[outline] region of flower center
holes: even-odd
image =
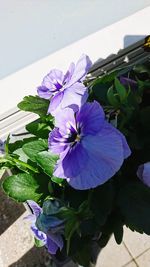
[[[75,132],[71,132],[68,136],[67,141],[68,143],[72,143],[72,144],[76,141],[77,135],[77,133]]]
[[[75,129],[75,128],[72,124],[68,122],[67,125],[67,131],[68,135],[67,140],[68,143],[72,143],[70,144],[73,145],[81,140],[80,130]]]
[[[79,142],[81,139],[81,137],[78,133],[76,136],[75,142]]]
[[[59,91],[63,86],[64,85],[60,84],[57,80],[55,84],[54,84],[57,90]]]

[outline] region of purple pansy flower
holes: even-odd
[[[49,253],[52,254],[56,254],[57,250],[60,249],[60,251],[63,247],[63,241],[62,236],[57,232],[58,226],[63,222],[58,219],[58,218],[52,216],[50,217],[49,215],[49,221],[48,219],[47,226],[48,226],[45,232],[40,230],[37,226],[36,223],[36,222],[38,218],[42,213],[43,212],[41,207],[35,202],[31,200],[26,201],[32,210],[33,214],[27,216],[26,219],[28,219],[32,222],[31,229],[33,231],[35,238],[43,242],[43,246],[44,244],[47,248]],[[52,228],[52,232],[51,230]],[[57,231],[54,231],[55,230]]]
[[[94,188],[102,184],[112,177],[120,168],[125,158],[129,156],[131,152],[124,136],[119,131],[106,121],[104,111],[97,101],[92,102],[94,103],[85,103],[78,112],[75,113],[71,108],[67,108],[55,118],[56,128],[49,134],[49,148],[51,152],[61,155],[58,161],[54,172],[54,176],[66,179],[73,188],[82,190],[87,189]]]
[[[148,163],[145,163],[139,166],[137,171],[137,175],[142,182],[149,187],[150,187],[150,162],[146,162]]]
[[[62,71],[55,69],[51,70],[44,78],[42,84],[37,90],[39,96],[43,98],[48,99],[50,100],[50,104],[49,106],[48,113],[52,113],[52,114],[56,113],[59,108],[64,108],[68,106],[75,105],[81,106],[82,104],[86,102],[88,96],[87,89],[82,82],[84,78],[92,64],[91,61],[87,55],[82,55],[77,64],[71,63],[71,64],[68,70],[64,75]]]

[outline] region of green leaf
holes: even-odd
[[[37,173],[39,172],[37,168],[36,167],[38,166],[33,167],[35,166],[32,166],[32,164],[29,164],[16,158],[11,158],[12,160],[11,164],[15,166],[19,169],[23,171],[28,173],[30,171]]]
[[[103,84],[112,82],[115,78],[116,77],[119,75],[120,69],[118,70],[116,70],[107,74],[106,74],[103,76],[94,80],[93,85],[98,84],[104,83]]]
[[[117,244],[121,244],[123,237],[123,225],[121,221],[120,223],[119,219],[114,226],[114,236]]]
[[[24,152],[32,161],[36,162],[36,157],[38,153],[47,149],[48,147],[48,145],[47,140],[43,139],[39,139],[39,140],[27,143],[25,145],[24,144],[22,148]]]
[[[33,200],[37,202],[43,199],[49,194],[48,189],[48,184],[49,180],[48,177],[41,174],[37,175],[26,174],[24,173],[20,173],[16,175],[9,176],[5,179],[2,185],[4,190],[8,196],[14,199],[19,202],[23,202],[27,200]]]
[[[4,157],[0,157],[0,163],[2,163],[2,164],[10,161],[8,158]]]
[[[16,150],[16,154],[11,154],[11,155],[9,154],[4,157],[0,157],[0,163],[4,168],[4,166],[9,168],[16,167],[21,170],[27,172],[31,171],[37,173],[38,173],[38,171],[37,166],[33,166],[35,165],[34,163],[27,159],[25,154],[23,154],[22,148]]]
[[[149,214],[150,208],[150,188],[149,188],[142,183],[143,182],[137,181],[139,182],[133,182],[128,184],[122,188],[119,194],[118,200],[118,204],[121,213],[124,218],[126,226],[127,225],[128,226],[133,230],[133,229],[140,232],[144,232],[149,235],[150,235],[150,218]]]
[[[16,162],[14,161],[17,159],[14,159],[10,156],[7,154],[7,156],[1,157],[0,158],[0,168],[6,168],[10,169],[16,166]]]
[[[120,102],[122,102],[126,99],[127,95],[126,89],[125,88],[116,77],[115,79],[115,87],[117,92],[120,99]]]
[[[43,214],[48,215],[52,215],[52,216],[56,215],[57,218],[57,215],[55,214],[58,214],[61,207],[61,202],[59,200],[53,199],[48,199],[44,201],[42,209],[43,209]]]
[[[100,247],[100,248],[104,248],[108,243],[110,239],[111,235],[112,234],[106,233],[102,233],[102,234],[99,240],[98,239],[98,243]]]
[[[75,211],[71,208],[69,208],[64,206],[60,208],[58,214],[57,215],[60,219],[69,220],[69,217],[70,219],[73,215],[74,217]]]
[[[107,93],[107,97],[109,102],[113,107],[117,108],[121,105],[120,104],[117,98],[116,99],[116,94],[115,94],[113,86],[112,86],[108,89]]]
[[[103,226],[106,221],[108,216],[111,212],[113,207],[114,193],[114,189],[111,183],[109,182],[108,182],[101,186],[100,186],[94,190],[94,194],[92,195],[91,204],[91,210],[93,213],[95,217],[95,220],[99,226]]]
[[[27,163],[27,162],[29,158],[28,157],[24,152],[22,148],[19,148],[15,150],[13,154],[17,155],[19,159],[20,160],[26,163]]]
[[[138,79],[137,77],[138,91],[139,93],[143,93],[143,90],[148,89],[150,88],[150,81],[148,80],[143,81]]]
[[[150,70],[148,64],[149,63],[145,64],[147,63],[143,64],[141,64],[135,65],[133,69],[134,71],[134,72],[142,74],[140,73],[146,73],[150,74]]]
[[[45,245],[42,241],[35,238],[34,239],[34,243],[36,247],[43,247]]]
[[[53,182],[57,184],[62,185],[63,182],[64,184],[64,179],[56,177],[52,176],[54,177],[51,177],[51,179]]]
[[[65,232],[65,236],[67,240],[70,239],[74,231],[78,228],[79,224],[79,222],[77,220],[76,215],[71,214],[73,215],[71,216],[70,217],[66,223]]]
[[[18,104],[18,108],[22,110],[32,112],[37,114],[41,117],[47,114],[48,109],[49,105],[49,100],[44,99],[39,97],[40,96],[33,96],[29,95],[31,96],[27,96],[23,98],[23,101],[22,101]]]
[[[50,176],[50,177],[53,176],[54,167],[55,167],[57,159],[58,159],[58,156],[54,155],[51,153],[47,151],[45,151],[38,153],[35,157],[35,159],[38,164],[43,170],[46,174]]]
[[[80,222],[78,219],[78,217],[75,210],[71,208],[63,207],[61,207],[58,212],[57,215],[58,218],[66,220],[65,221],[65,238],[67,241],[67,255],[69,252],[70,246],[70,242],[72,237],[75,232],[79,230]]]
[[[89,219],[93,217],[93,215],[90,209],[90,201],[86,200],[82,202],[78,209],[77,213],[80,218],[81,219],[85,220]]]
[[[67,241],[67,254],[69,253],[70,245],[71,237],[73,236],[74,232],[78,230],[79,226],[79,221],[77,219],[76,215],[71,214],[73,215],[67,220],[69,221],[66,221],[65,230],[65,237]]]
[[[46,138],[44,139],[48,138],[49,133],[52,129],[51,126],[44,122],[43,122],[39,119],[35,121],[30,123],[27,125],[26,126],[27,131],[32,134],[40,138]]]
[[[122,240],[123,236],[123,227],[124,223],[122,217],[122,216],[119,211],[118,207],[114,206],[112,211],[110,215],[108,216],[107,220],[100,229],[101,236],[100,234],[99,238],[98,243],[101,248],[105,247],[107,244],[112,234],[114,234],[114,236],[116,240],[117,243],[120,244]]]
[[[114,70],[114,71],[105,75],[94,80],[90,86],[90,87],[92,90],[92,94],[94,94],[94,99],[95,99],[101,102],[99,103],[109,104],[108,101],[107,93],[109,89],[113,84],[114,79],[119,75],[120,71],[120,69],[116,70]]]
[[[79,266],[83,266],[88,267],[92,265],[90,265],[91,255],[91,244],[89,240],[83,240],[85,241],[80,240],[79,243],[80,241],[81,245],[78,244],[78,249],[76,253],[75,254],[74,256],[73,254],[73,259],[77,262]]]
[[[110,86],[110,83],[97,82],[97,83],[92,86],[92,94],[94,94],[94,99],[95,99],[101,102],[102,103],[107,104],[108,100],[107,99],[107,92]]]
[[[96,232],[96,228],[97,230],[95,223],[96,222],[92,219],[88,219],[81,221],[80,227],[81,235],[82,236],[87,236],[87,234],[90,236],[94,236]]]
[[[9,148],[8,146],[9,150],[9,154],[14,152],[15,150],[19,149],[24,145],[27,143],[31,142],[32,141],[38,140],[37,137],[28,137],[30,138],[25,138],[21,140],[17,140],[17,141],[13,143],[9,143]]]
[[[140,118],[139,119],[142,125],[146,131],[150,132],[150,106],[146,106],[148,107],[143,108],[140,113]]]
[[[5,153],[8,154],[9,153],[9,149],[8,148],[10,139],[10,135],[8,135],[8,136],[5,143]]]

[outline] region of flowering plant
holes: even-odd
[[[26,218],[31,222],[31,229],[34,235],[36,246],[45,246],[56,262],[68,258],[84,266],[88,266],[94,259],[93,247],[95,243],[101,248],[107,244],[111,234],[114,234],[116,242],[120,244],[123,237],[123,226],[125,225],[134,231],[150,235],[150,217],[148,216],[150,208],[150,103],[150,66],[142,64],[129,69],[117,69],[101,77],[92,77],[90,73],[91,61],[88,56],[82,55],[76,65],[72,62],[66,74],[56,69],[51,70],[44,78],[42,84],[37,89],[38,96],[27,96],[17,105],[20,109],[38,114],[39,118],[25,127],[30,136],[12,143],[9,136],[5,144],[1,143],[0,169],[12,169],[12,176],[6,177],[2,185],[4,190],[10,197],[19,202],[26,202],[33,213]]]

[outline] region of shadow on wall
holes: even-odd
[[[124,46],[122,47],[126,48],[126,47],[135,43],[139,41],[140,40],[144,39],[146,36],[147,35],[126,35],[124,38],[123,43],[124,41]]]

